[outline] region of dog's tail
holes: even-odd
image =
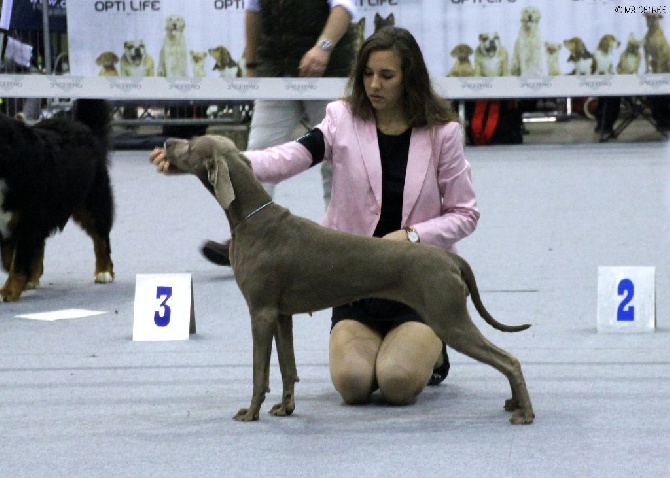
[[[109,148],[109,138],[111,118],[111,107],[108,101],[101,99],[78,99],[74,102],[73,111],[73,116],[74,120],[82,123],[89,127],[94,135],[99,139],[106,149]]]
[[[475,308],[482,318],[490,325],[498,330],[505,332],[519,332],[528,329],[532,324],[526,324],[515,326],[511,326],[503,324],[494,319],[484,306],[480,297],[474,274],[470,266],[462,257],[454,255],[460,267],[461,274],[469,290]]]

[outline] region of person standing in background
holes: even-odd
[[[355,37],[351,22],[357,10],[353,0],[246,0],[245,29],[246,42],[245,53],[247,76],[254,77],[348,77],[355,58],[354,43]],[[327,100],[255,100],[247,147],[248,150],[260,150],[289,141],[301,122],[306,121],[310,127],[321,122],[325,115]],[[202,247],[202,254],[212,263],[224,266],[230,266],[228,241],[221,243],[209,240]],[[327,207],[330,200],[332,183],[332,171],[330,163],[324,162],[321,167],[324,200]],[[265,190],[273,197],[275,184],[264,183]]]

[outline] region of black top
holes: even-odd
[[[387,234],[401,228],[403,197],[411,133],[411,128],[398,135],[388,135],[377,129],[378,142],[381,157],[382,173],[382,204],[380,218],[373,235],[377,237],[382,237]]]

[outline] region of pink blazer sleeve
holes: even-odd
[[[276,183],[296,175],[308,169],[312,164],[312,156],[306,148],[296,141],[292,141],[281,145],[257,151],[247,151],[243,154],[250,160],[254,174],[261,182]]]
[[[472,181],[471,166],[465,158],[462,131],[459,123],[451,122],[444,126],[434,129],[432,135],[433,151],[431,155],[437,162],[436,166],[430,167],[425,179],[426,190],[420,192],[404,226],[413,226],[417,231],[423,243],[431,244],[455,252],[455,243],[473,232],[480,216]],[[433,181],[436,181],[438,198],[432,197],[431,189],[435,190]],[[434,209],[436,199],[439,205],[439,213]],[[408,196],[407,186],[404,195]],[[434,177],[433,168],[437,169]]]

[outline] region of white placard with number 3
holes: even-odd
[[[193,305],[192,277],[187,273],[174,273],[172,274],[137,274],[134,308],[133,335],[133,341],[155,341],[188,340],[195,327]]]
[[[609,267],[600,266],[598,270],[598,319],[597,324],[599,332],[653,332],[655,328],[655,267],[635,267],[631,266]]]

